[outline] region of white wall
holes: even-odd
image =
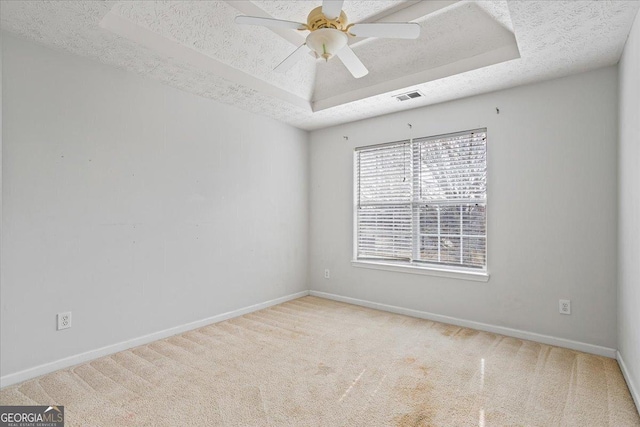
[[[2,155],[3,147],[2,138],[3,134],[2,125],[2,117],[3,119],[2,108],[3,101],[2,92],[2,74],[3,43],[4,39],[3,34],[0,30],[0,314],[2,310],[2,295],[1,291],[2,287],[2,245],[1,243],[3,239],[2,234],[2,227],[3,195],[2,162],[3,164]],[[0,357],[2,356],[1,349],[2,345],[1,341],[2,337],[1,330],[1,316],[0,319]]]
[[[620,122],[619,139],[619,262],[618,318],[618,348],[626,369],[627,380],[636,400],[636,404],[640,409],[640,12],[636,18],[626,44],[619,67],[619,118]]]
[[[3,219],[1,309],[1,372],[3,376],[44,363],[307,289],[308,209],[308,134],[289,126],[180,91],[101,64],[3,35],[3,59]],[[73,311],[73,328],[63,331],[55,331],[56,312]]]
[[[609,67],[587,73],[315,131],[311,133],[310,273],[309,282],[312,290],[522,330],[616,349],[617,159],[617,68]],[[410,137],[407,123],[412,123],[414,137],[433,135],[484,127],[488,127],[488,266],[491,276],[487,283],[357,268],[351,266],[353,202],[353,147],[399,140]],[[573,314],[569,316],[558,314],[559,298],[571,298]],[[323,279],[324,268],[331,269],[331,279]]]

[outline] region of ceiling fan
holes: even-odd
[[[311,31],[306,38],[306,42],[300,46],[273,70],[280,72],[285,72],[305,55],[309,49],[318,57],[322,57],[327,61],[336,55],[356,79],[368,75],[368,70],[347,44],[349,36],[354,37],[373,37],[384,38],[417,39],[420,34],[420,25],[416,23],[365,23],[355,24],[349,23],[346,15],[342,8],[344,0],[324,0],[322,6],[315,8],[309,13],[306,24],[298,22],[251,16],[238,16],[234,19],[237,24],[254,25],[303,31]]]

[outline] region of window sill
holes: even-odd
[[[381,262],[377,262],[356,260],[352,260],[351,265],[355,267],[390,271],[413,274],[417,274],[434,276],[452,278],[473,281],[488,282],[489,278],[489,273],[485,271],[481,271],[477,272],[473,271],[465,271],[432,267],[409,265],[404,265]]]

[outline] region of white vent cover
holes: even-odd
[[[421,92],[417,91],[413,91],[409,92],[393,96],[399,101],[406,101],[412,99],[418,98],[424,96]]]

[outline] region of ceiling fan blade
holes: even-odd
[[[283,73],[290,69],[293,65],[304,57],[309,50],[305,43],[300,46],[292,53],[286,58],[278,65],[274,69],[275,72]]]
[[[323,0],[322,8],[322,12],[327,18],[332,20],[338,18],[342,11],[344,0]]]
[[[284,28],[298,30],[306,30],[307,26],[306,24],[290,21],[250,16],[241,16],[236,16],[235,21],[237,24],[246,25],[254,25],[278,28]]]
[[[357,37],[397,38],[402,39],[415,39],[419,37],[421,28],[419,24],[415,23],[363,23],[359,24],[354,24],[349,30],[350,33]]]
[[[347,45],[335,54],[338,56],[338,57],[355,78],[360,78],[368,74],[368,70],[360,60],[355,54],[351,48]]]

